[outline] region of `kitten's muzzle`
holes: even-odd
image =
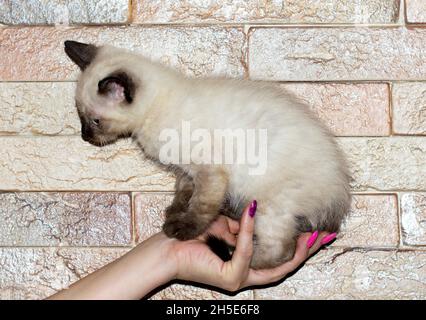
[[[93,139],[93,132],[89,126],[83,124],[81,128],[81,135],[83,140],[89,142]]]
[[[92,138],[86,135],[83,134],[81,135],[83,140],[87,142],[89,142],[93,139]]]
[[[83,140],[95,146],[102,146],[105,144],[103,144],[95,138],[93,131],[90,127],[84,126],[82,126],[81,132],[81,136]]]

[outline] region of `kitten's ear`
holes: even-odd
[[[65,51],[69,58],[79,66],[81,70],[84,70],[92,61],[95,57],[97,53],[98,48],[91,44],[86,44],[74,41],[68,41],[64,41]]]
[[[130,76],[126,72],[120,71],[115,73],[114,73],[100,81],[98,84],[98,92],[103,95],[105,95],[109,98],[117,102],[125,101],[130,104],[133,100],[135,92],[135,86],[134,82]]]

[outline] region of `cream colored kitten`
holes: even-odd
[[[239,217],[243,208],[256,198],[258,204],[256,217],[255,246],[251,265],[255,268],[274,267],[293,257],[297,235],[304,231],[323,230],[336,233],[350,206],[349,177],[345,161],[330,133],[311,115],[306,106],[286,92],[264,83],[244,80],[188,78],[172,70],[131,52],[108,46],[97,47],[68,40],[65,44],[65,52],[83,71],[77,84],[76,103],[82,125],[82,139],[99,146],[114,142],[119,138],[131,136],[135,139],[149,158],[159,161],[165,142],[160,139],[165,130],[173,130],[181,136],[183,123],[190,123],[191,130],[204,129],[213,134],[215,129],[267,130],[267,161],[264,174],[250,175],[248,163],[206,164],[190,159],[189,163],[172,163],[166,167],[177,172],[176,195],[172,205],[167,209],[164,230],[167,235],[183,240],[194,238],[204,232],[221,212],[235,218]]]

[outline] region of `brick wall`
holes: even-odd
[[[232,296],[191,286],[173,285],[156,294],[153,298],[308,299],[326,298],[359,299],[426,299],[426,0],[287,0],[279,1],[237,0],[233,1],[115,0],[85,1],[0,0],[0,198],[0,298],[44,298],[126,252],[137,243],[160,228],[163,208],[170,202],[173,178],[143,158],[127,140],[100,150],[83,142],[79,136],[79,122],[73,105],[73,91],[78,70],[63,53],[63,41],[67,39],[110,44],[133,49],[193,76],[220,75],[273,81],[289,89],[308,102],[323,121],[331,127],[348,156],[354,178],[353,187],[354,196],[351,215],[337,241],[312,259],[295,275],[276,287],[245,292]]]

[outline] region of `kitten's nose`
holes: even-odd
[[[91,132],[90,128],[83,124],[81,130],[81,135],[83,140],[89,142],[87,141],[91,140],[92,136],[92,130]]]
[[[90,140],[90,137],[87,136],[83,134],[81,135],[83,140],[87,142],[91,141]]]

